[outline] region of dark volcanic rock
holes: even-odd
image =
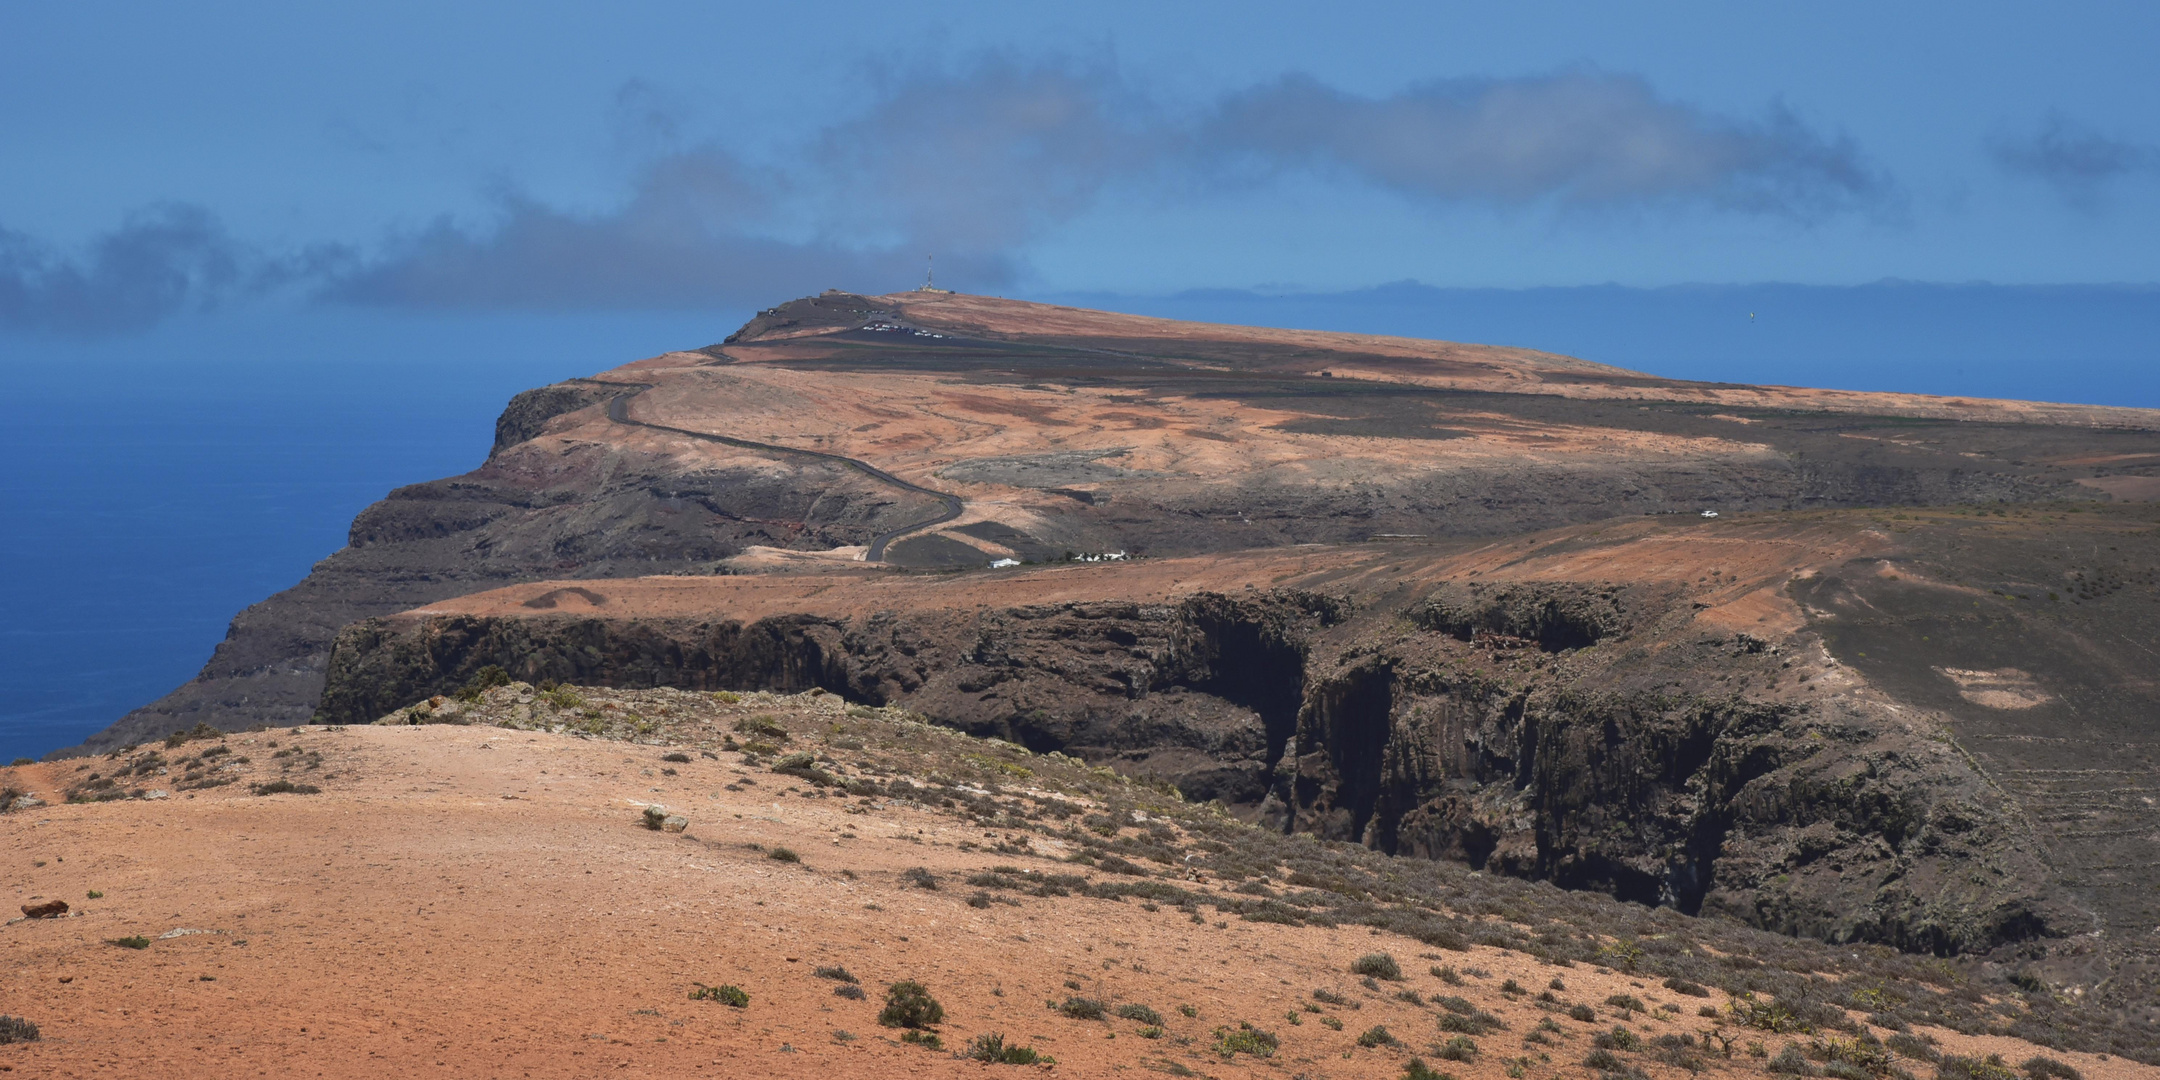
[[[1195,595],[1173,605],[1113,602],[705,622],[607,618],[441,616],[362,623],[339,637],[321,720],[362,723],[463,684],[489,664],[529,681],[718,689],[829,690],[864,704],[900,704],[953,728],[1072,755],[1178,785],[1190,798],[1220,798],[1246,816],[1400,855],[1463,860],[1482,869],[1694,912],[1718,912],[1782,932],[1950,953],[2065,932],[2090,916],[2053,883],[2045,852],[2009,802],[1936,727],[1912,724],[1882,698],[1800,690],[1794,660],[1817,672],[1827,660],[1814,647],[1805,658],[1747,635],[1707,633],[1692,619],[1697,606],[1677,589],[1537,582],[1443,588],[1391,605],[1307,592]]]

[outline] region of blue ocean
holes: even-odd
[[[666,351],[714,344],[750,312],[437,315],[313,308],[190,315],[138,337],[87,340],[0,334],[0,564],[8,567],[11,616],[0,629],[0,762],[72,744],[195,675],[238,610],[301,579],[313,563],[341,546],[353,515],[398,485],[468,471],[485,458],[497,412],[516,391]],[[1188,319],[1382,333],[1527,346],[1674,377],[2160,407],[2160,288],[1943,286],[1890,283],[1844,288],[1787,286],[1601,287],[1512,290],[1442,289],[1406,283],[1347,293],[1196,292],[1157,297],[1065,293],[1040,299]]]

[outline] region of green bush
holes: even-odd
[[[107,943],[115,946],[135,950],[143,950],[148,948],[151,943],[149,938],[139,935],[135,935],[111,940]]]
[[[1568,1008],[1567,1014],[1572,1019],[1582,1022],[1594,1022],[1596,1018],[1595,1013],[1589,1006],[1578,1004]]]
[[[1593,1038],[1594,1045],[1601,1048],[1629,1051],[1637,1050],[1642,1043],[1635,1033],[1624,1027],[1616,1026],[1609,1031],[1600,1033]]]
[[[1926,1038],[1906,1033],[1896,1033],[1884,1040],[1885,1046],[1892,1051],[1909,1058],[1932,1062],[1938,1061],[1942,1056]]]
[[[902,980],[888,986],[887,1002],[877,1018],[882,1026],[915,1029],[927,1028],[941,1023],[944,1017],[944,1009],[923,985],[913,980]]]
[[[2000,1055],[1991,1054],[1986,1057],[1943,1056],[1937,1064],[1936,1080],[2017,1080],[2017,1074],[2005,1064]]]
[[[2082,1075],[2075,1067],[2056,1059],[2037,1055],[2024,1061],[2019,1068],[2032,1080],[2045,1080],[2051,1076],[2060,1080],[2082,1080]]]
[[[0,1015],[0,1045],[21,1042],[38,1041],[41,1037],[37,1025],[25,1018]]]
[[[1400,981],[1403,977],[1399,966],[1392,956],[1382,951],[1363,955],[1350,966],[1352,973],[1372,978],[1394,981]]]
[[[296,784],[288,780],[280,779],[266,783],[251,785],[251,791],[258,796],[266,796],[283,793],[305,795],[320,794],[321,788],[307,784]]]
[[[1421,1058],[1413,1057],[1405,1065],[1401,1080],[1455,1080],[1451,1074],[1433,1070]]]
[[[814,969],[813,973],[815,977],[835,980],[844,983],[858,983],[859,979],[842,966],[819,966]]]
[[[1279,1039],[1270,1033],[1242,1021],[1236,1031],[1225,1028],[1216,1029],[1217,1042],[1215,1051],[1227,1059],[1241,1053],[1263,1058],[1272,1057],[1279,1047]]]
[[[1625,1073],[1628,1067],[1625,1062],[1608,1049],[1598,1048],[1591,1051],[1585,1058],[1583,1064],[1600,1072],[1617,1073]]]
[[[962,1056],[969,1059],[994,1064],[1031,1065],[1046,1061],[1039,1053],[1031,1048],[1007,1044],[1000,1033],[986,1033],[976,1037]]]
[[[901,1042],[919,1045],[932,1050],[940,1050],[943,1046],[941,1037],[937,1033],[913,1029],[904,1032],[901,1037]]]
[[[478,701],[485,691],[496,687],[509,685],[513,681],[507,671],[498,665],[489,664],[483,667],[454,695],[460,700],[468,703]]]
[[[1116,1007],[1115,1014],[1121,1018],[1138,1021],[1146,1025],[1157,1026],[1162,1023],[1162,1017],[1157,1011],[1146,1005],[1135,1003],[1128,1003]],[[2064,1080],[2079,1080],[2073,1076]]]
[[[1359,1035],[1356,1039],[1357,1046],[1368,1048],[1399,1045],[1399,1041],[1390,1033],[1384,1025],[1375,1025]]]
[[[1463,1062],[1473,1061],[1480,1051],[1476,1041],[1468,1036],[1458,1035],[1449,1040],[1437,1053],[1441,1059]]]
[[[1814,1071],[1797,1044],[1787,1044],[1779,1053],[1771,1058],[1765,1065],[1766,1070],[1774,1074],[1801,1076],[1811,1075]],[[2010,1080],[2007,1072],[2001,1080]]]
[[[766,854],[769,859],[786,863],[800,863],[800,856],[790,848],[784,847],[774,847]]]
[[[1668,977],[1662,984],[1665,988],[1687,996],[1698,997],[1709,997],[1710,993],[1708,989],[1699,984],[1676,977]]]
[[[730,983],[712,987],[698,982],[688,996],[693,1000],[707,1000],[716,1001],[734,1008],[746,1008],[749,1002],[748,993]]]
[[[1103,1003],[1094,999],[1072,996],[1068,996],[1056,1009],[1068,1018],[1087,1020],[1101,1020],[1107,1014]]]

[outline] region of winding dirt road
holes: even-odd
[[[648,383],[607,383],[611,385],[634,388],[633,392],[620,395],[609,400],[606,411],[609,419],[613,422],[681,435],[737,447],[809,458],[844,465],[883,483],[939,500],[945,507],[940,514],[876,535],[870,543],[864,559],[870,562],[882,562],[889,543],[905,535],[957,519],[963,513],[965,504],[959,497],[906,481],[861,460],[833,454],[747,440],[632,419],[628,414],[629,402],[653,385]]]

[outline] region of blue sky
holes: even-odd
[[[169,4],[8,5],[0,35],[0,322],[57,334],[127,333],[200,306],[286,303],[441,309],[736,309],[827,286],[872,290],[910,284],[925,251],[938,251],[948,284],[985,292],[1162,294],[1195,288],[1342,291],[1407,279],[1453,287],[1909,280],[2038,284],[2160,282],[2160,87],[2154,86],[2160,12],[2154,5],[1576,3],[927,5],[569,4]]]

